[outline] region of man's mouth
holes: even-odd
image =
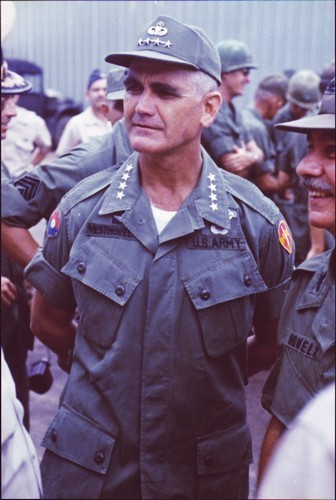
[[[312,198],[324,198],[331,197],[332,195],[332,193],[323,191],[313,190],[309,190],[309,197]]]

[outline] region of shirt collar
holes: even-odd
[[[198,184],[194,190],[184,203],[183,208],[189,208],[191,202],[193,204],[198,216],[222,228],[228,229],[230,225],[228,199],[225,179],[221,171],[211,159],[204,149],[202,149],[203,163],[202,171]],[[131,209],[139,197],[141,189],[138,161],[138,153],[133,153],[122,165],[115,174],[112,184],[107,190],[105,199],[99,212],[102,215]],[[197,222],[195,220],[195,226],[199,226],[199,217],[196,216]],[[193,211],[189,210],[189,215],[193,219]],[[194,226],[191,219],[190,224]]]

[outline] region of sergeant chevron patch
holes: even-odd
[[[13,185],[14,185],[21,195],[26,201],[30,201],[35,197],[40,181],[39,179],[29,174],[24,174],[17,179],[18,180],[13,181]]]

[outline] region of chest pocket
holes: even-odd
[[[86,338],[102,347],[109,347],[113,341],[123,312],[134,291],[142,280],[142,277],[123,260],[119,258],[105,247],[103,242],[91,238],[72,255],[61,271],[74,279],[73,284],[80,315],[80,330]]]
[[[193,274],[182,279],[187,292],[197,312],[203,335],[204,344],[207,354],[211,357],[215,358],[227,353],[246,339],[251,329],[255,302],[255,294],[265,291],[267,287],[260,274],[253,258],[249,253],[245,252],[215,262]]]

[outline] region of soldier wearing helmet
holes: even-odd
[[[283,196],[274,195],[274,200],[284,215],[291,228],[296,245],[296,257],[295,264],[298,265],[307,258],[322,252],[330,246],[329,237],[322,229],[317,229],[310,226],[308,221],[307,194],[306,188],[300,184],[296,169],[301,160],[307,153],[307,142],[302,134],[287,130],[282,130],[275,128],[275,139],[277,158],[277,168],[279,172],[284,173],[290,178],[290,187]],[[297,72],[289,79],[287,98],[288,103],[278,112],[274,120],[275,124],[285,122],[316,115],[321,100],[320,85],[320,76],[312,70],[305,69]]]
[[[217,45],[221,63],[221,84],[219,88],[223,102],[216,120],[211,127],[203,131],[202,138],[202,143],[217,164],[222,168],[243,177],[248,177],[252,167],[260,167],[264,159],[263,151],[257,145],[248,129],[244,125],[240,114],[236,109],[232,102],[235,97],[243,95],[245,85],[250,82],[249,75],[251,69],[258,68],[249,49],[241,40],[224,40]]]

